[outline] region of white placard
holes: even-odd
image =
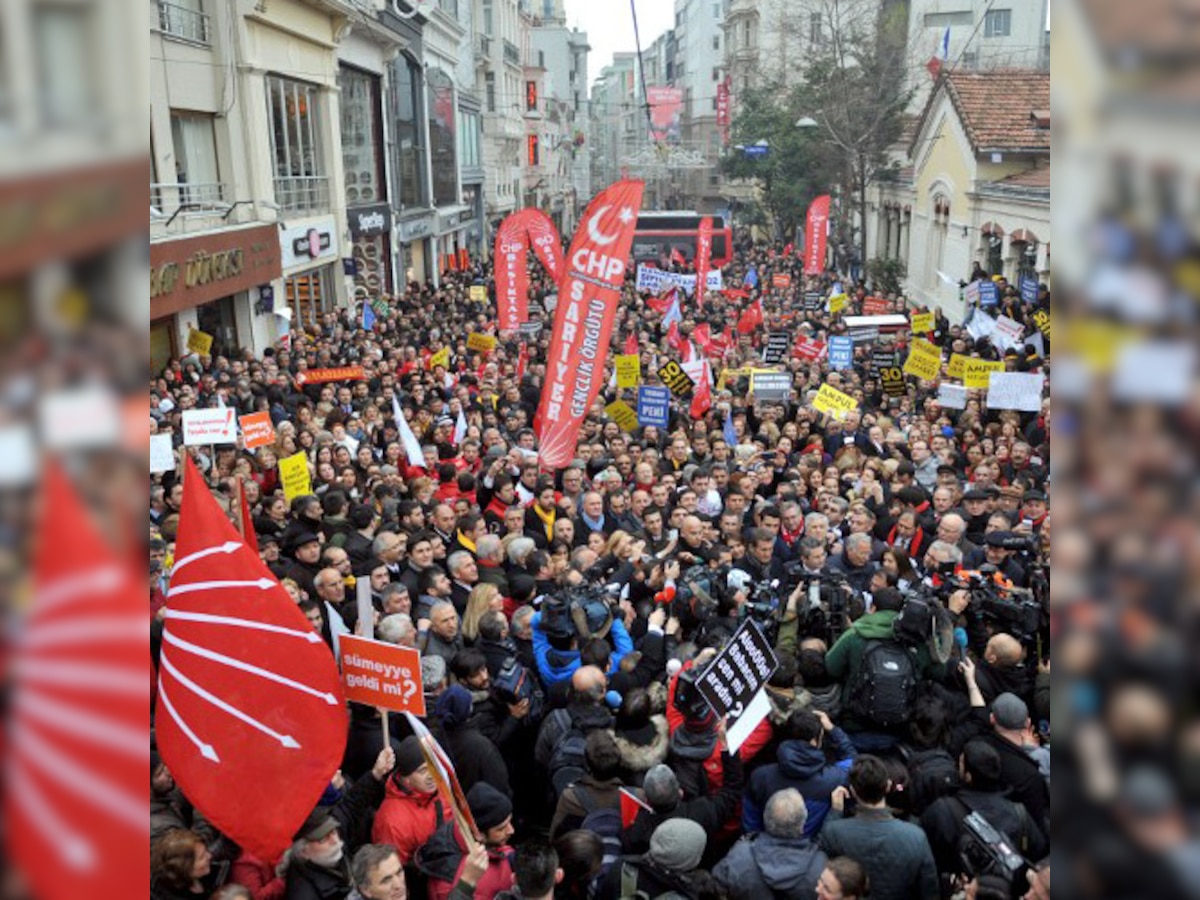
[[[184,410],[183,415],[183,443],[188,446],[216,444],[237,443],[237,425],[236,410],[232,408]]]
[[[173,440],[171,434],[156,434],[150,436],[150,452],[149,457],[151,474],[172,471],[176,468],[176,462],[173,450]]]
[[[1033,346],[1034,350],[1039,357],[1045,358],[1045,342],[1044,335],[1039,331],[1035,330],[1032,334],[1025,338],[1025,344]]]
[[[727,731],[726,737],[729,754],[737,753],[743,743],[770,712],[772,706],[763,687],[755,695],[743,713]]]
[[[1038,412],[1041,408],[1044,377],[1041,373],[1025,373],[991,372],[986,403],[989,409],[1009,409],[1030,412]]]
[[[52,392],[39,402],[39,425],[43,444],[46,448],[58,450],[117,445],[121,436],[121,423],[120,410],[112,390],[99,384]]]
[[[689,294],[694,292],[697,275],[670,272],[640,263],[637,269],[636,289],[657,294],[671,287],[679,287]],[[706,277],[706,290],[720,290],[723,286],[722,271],[711,268]]]
[[[32,427],[24,422],[0,427],[0,457],[4,462],[0,469],[0,488],[10,488],[29,485],[34,481],[36,475],[38,455]]]
[[[1019,348],[1023,347],[1023,340],[1024,326],[1009,317],[1001,315],[995,321],[995,326],[990,338],[993,344],[1002,350],[1010,347]]]
[[[973,339],[978,340],[984,337],[990,336],[996,328],[996,321],[985,313],[977,311],[966,325],[966,329]]]
[[[949,409],[966,409],[968,389],[964,386],[946,383],[941,383],[939,387],[937,401],[943,407]]]

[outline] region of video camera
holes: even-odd
[[[1010,885],[1014,900],[1024,895],[1026,886],[1025,874],[1031,865],[1012,845],[1008,837],[993,826],[983,815],[976,811],[970,811],[963,821],[964,831],[959,840],[959,856],[965,872],[972,878],[983,875],[990,875],[1000,878]]]
[[[1048,617],[1045,604],[1031,590],[998,583],[995,577],[997,570],[993,565],[983,565],[978,572],[965,572],[946,576],[939,595],[945,598],[960,589],[969,591],[971,605],[998,630],[1012,635],[1028,647],[1040,647],[1042,636],[1048,624]]]
[[[850,602],[857,592],[852,589],[845,575],[839,571],[806,572],[801,561],[792,561],[784,565],[786,592],[788,598],[796,587],[803,586],[805,595],[798,607],[797,613],[800,618],[800,633],[805,637],[817,637],[826,641],[827,646],[832,646],[850,624]]]
[[[541,616],[541,630],[551,638],[566,639],[573,637],[583,640],[606,637],[612,625],[613,615],[608,593],[602,585],[582,584],[558,591],[543,601]]]

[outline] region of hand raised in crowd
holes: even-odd
[[[477,840],[472,843],[466,855],[460,877],[462,881],[472,887],[476,886],[488,870],[489,860],[486,847],[481,841]]]
[[[395,767],[396,763],[396,758],[394,749],[390,745],[383,748],[378,755],[372,768],[371,772],[376,781],[383,781]]]

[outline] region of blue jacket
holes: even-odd
[[[744,830],[748,833],[763,831],[763,812],[767,802],[773,794],[782,789],[795,788],[803,795],[808,815],[803,837],[813,837],[820,829],[830,807],[830,799],[834,789],[847,783],[848,771],[856,755],[855,749],[841,728],[836,727],[825,736],[834,753],[835,764],[827,763],[825,750],[799,740],[783,741],[777,752],[777,763],[762,767],[754,772],[744,798],[742,820]]]
[[[551,646],[548,639],[540,627],[540,612],[536,612],[531,620],[533,648],[539,674],[546,689],[557,683],[568,681],[580,665],[580,654],[578,650],[560,651]],[[635,648],[621,618],[614,617],[610,633],[610,641],[614,648],[611,657],[609,676],[616,672],[623,657]]]
[[[790,900],[815,900],[817,883],[828,859],[813,839],[805,838],[780,838],[762,833],[744,837],[736,843],[725,858],[713,868],[712,875],[725,889],[730,900],[763,900],[786,897]]]

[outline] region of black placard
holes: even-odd
[[[898,366],[886,366],[880,368],[878,372],[883,391],[887,396],[904,396],[908,393],[902,369]]]
[[[788,372],[754,372],[751,376],[751,387],[755,401],[778,402],[787,402],[790,397],[792,386],[792,374]]]
[[[763,352],[763,361],[767,364],[777,364],[783,362],[788,352],[791,342],[791,335],[787,332],[773,332],[768,335]]]
[[[679,363],[674,360],[670,360],[661,367],[657,373],[659,378],[671,391],[676,397],[683,397],[693,389],[695,382],[682,368]]]
[[[726,716],[726,730],[730,730],[735,722],[746,710],[754,697],[770,679],[778,665],[778,661],[769,642],[753,619],[747,618],[730,641],[717,655],[696,682],[696,687],[718,716]]]

